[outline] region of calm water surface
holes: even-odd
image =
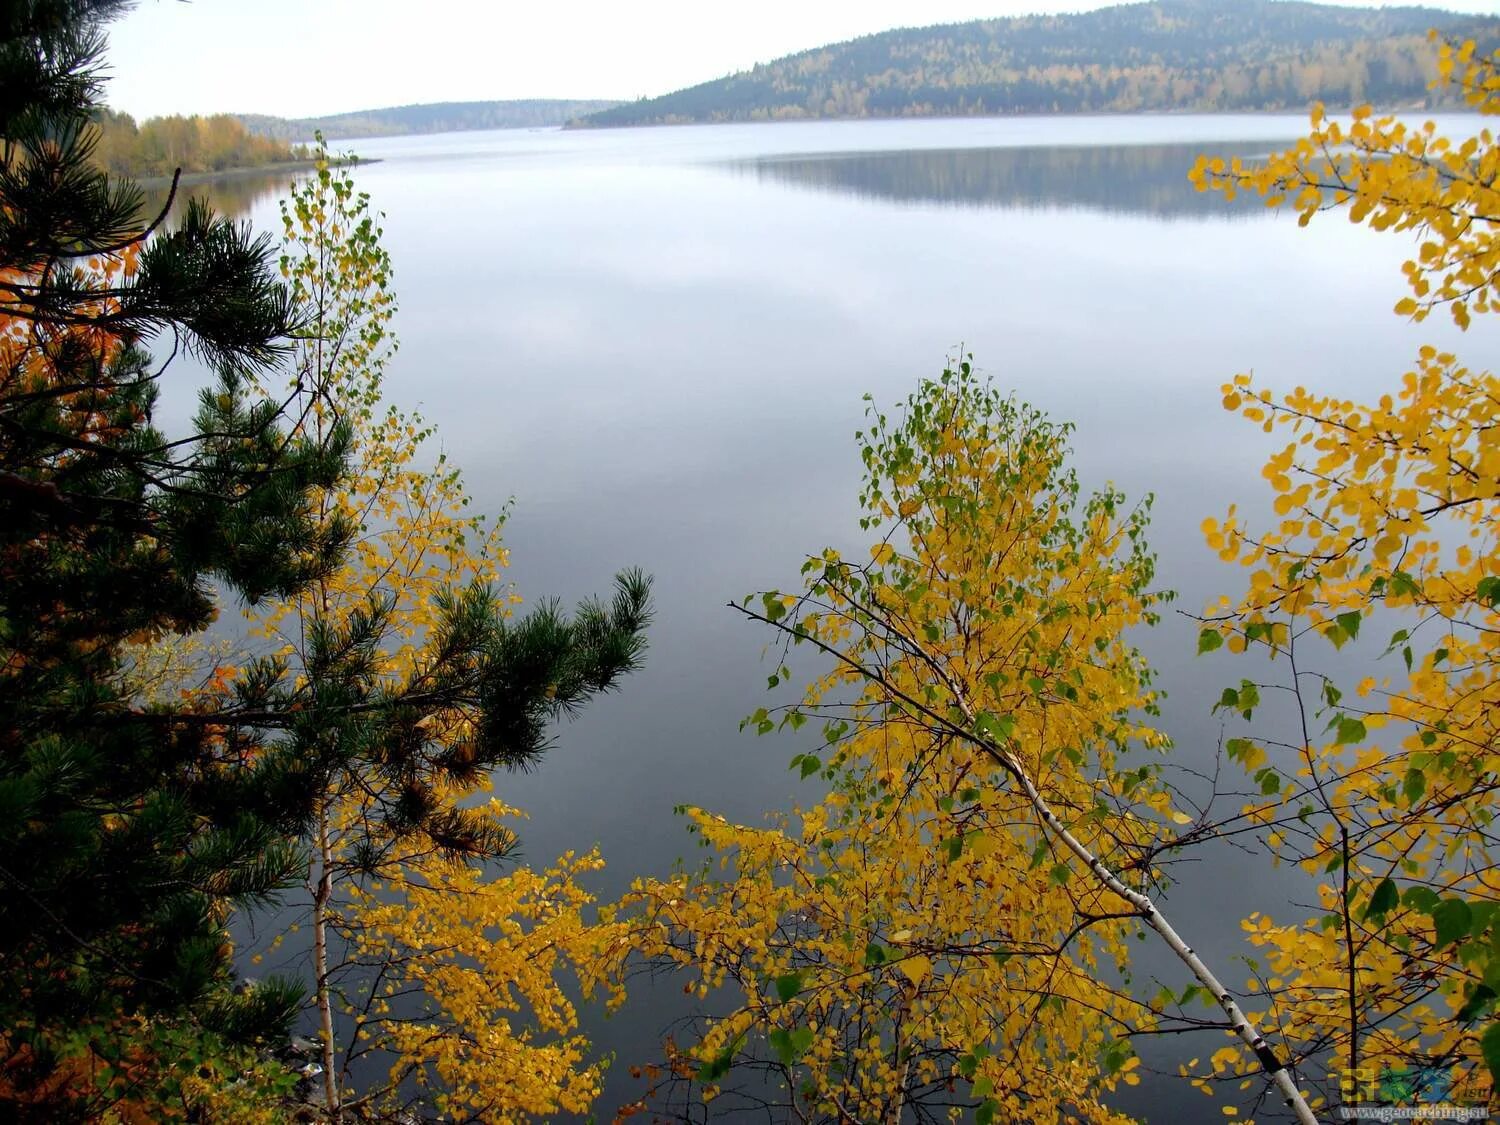
[[[640,872],[664,872],[691,847],[672,806],[691,802],[749,821],[817,794],[785,769],[800,743],[738,735],[738,719],[764,703],[763,635],[724,607],[750,590],[795,585],[801,558],[829,543],[856,550],[858,460],[853,440],[867,391],[891,407],[962,349],[1002,386],[1077,428],[1075,463],[1085,483],[1154,493],[1160,577],[1191,610],[1243,580],[1202,546],[1198,524],[1236,501],[1253,514],[1264,509],[1260,468],[1273,440],[1221,410],[1219,385],[1241,370],[1282,388],[1301,383],[1358,399],[1392,387],[1424,341],[1452,342],[1443,325],[1412,326],[1391,315],[1410,245],[1329,217],[1302,231],[1287,216],[1194,193],[1185,176],[1198,151],[1256,155],[1300,134],[1302,118],[1253,116],[773,124],[596,132],[502,131],[358,142],[359,153],[382,160],[355,173],[385,218],[400,298],[401,351],[387,384],[391,396],[426,413],[485,510],[516,500],[508,531],[512,576],[523,596],[575,599],[606,588],[615,569],[636,564],[655,575],[658,610],[646,669],[562,730],[540,771],[503,781],[504,799],[529,810],[524,853],[534,863],[598,843],[611,866],[597,886],[607,898]],[[1256,859],[1225,851],[1184,866],[1169,905],[1187,939],[1238,985],[1239,919],[1253,909],[1287,912],[1288,883]],[[1208,763],[1221,731],[1208,706],[1245,668],[1191,658],[1195,625],[1179,616],[1141,639],[1169,694],[1166,722],[1184,764]],[[649,1060],[658,1030],[679,1012],[671,986],[638,992],[624,1014],[588,1020],[599,1049],[618,1055],[600,1116],[636,1093],[625,1067]],[[1154,1121],[1215,1107],[1183,1084],[1148,1081],[1121,1102]],[[1216,1036],[1142,1048],[1165,1069],[1222,1045]],[[1494,338],[1477,330],[1462,345],[1470,364],[1496,363]],[[1145,946],[1141,967],[1182,988],[1184,973]],[[258,227],[279,230],[269,195],[250,206]]]

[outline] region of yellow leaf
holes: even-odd
[[[899,964],[901,971],[915,984],[920,986],[924,980],[931,975],[932,965],[930,959],[922,955],[917,955],[903,959]]]

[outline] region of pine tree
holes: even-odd
[[[310,428],[304,419],[327,405],[310,386],[270,397],[265,376],[311,330],[273,268],[271,242],[191,201],[172,231],[144,212],[140,188],[99,171],[92,159],[104,24],[127,5],[116,0],[10,0],[0,8],[0,990],[0,1116],[51,1121],[97,1117],[112,1105],[152,1120],[165,1102],[250,1121],[249,1111],[217,1104],[241,1084],[204,1077],[257,1065],[259,1047],[284,1036],[303,992],[293,981],[236,982],[231,965],[229,914],[306,880],[306,841],[324,777],[360,762],[381,777],[380,826],[389,837],[420,831],[455,855],[497,851],[486,822],[439,799],[444,780],[532,760],[546,744],[548,723],[636,665],[649,612],[646,579],[626,574],[610,607],[587,603],[574,621],[550,605],[514,623],[503,600],[479,582],[444,594],[406,678],[376,676],[375,658],[393,606],[378,592],[339,620],[311,618],[304,662],[294,670],[279,656],[253,661],[172,702],[143,699],[128,673],[128,653],[143,644],[169,646],[208,627],[224,602],[295,598],[343,565],[357,522],[318,503],[349,477],[355,429],[336,416]],[[151,357],[188,351],[213,372],[188,436],[170,440],[152,422],[159,380],[180,373]],[[473,722],[445,721],[461,709]]]
[[[225,756],[226,744],[207,727],[172,723],[137,706],[120,679],[124,643],[203,629],[214,617],[215,584],[249,599],[291,592],[336,563],[349,529],[313,523],[308,494],[343,472],[346,433],[320,444],[286,440],[277,405],[246,394],[244,372],[273,361],[293,324],[290,303],[268,264],[269,243],[193,203],[178,231],[153,234],[138,186],[97,173],[90,163],[102,24],[125,5],[98,0],[8,3],[0,17],[0,674],[0,1021],[5,1078],[0,1095],[40,1117],[89,1116],[114,1092],[80,1080],[79,1056],[125,1071],[165,1051],[185,1026],[197,1042],[251,1040],[285,1026],[299,991],[284,981],[232,992],[224,924],[230,904],[267,895],[295,880],[302,867],[294,820],[255,813],[270,803],[243,800],[274,780]],[[150,423],[161,375],[144,343],[167,334],[218,372],[186,440],[170,441]]]

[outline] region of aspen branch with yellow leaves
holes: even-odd
[[[1296,701],[1294,729],[1286,733],[1254,721],[1254,706],[1235,707],[1252,725],[1226,748],[1260,783],[1266,799],[1244,810],[1274,854],[1316,879],[1319,915],[1299,920],[1252,915],[1246,930],[1269,959],[1266,1018],[1277,1021],[1302,1056],[1333,1055],[1344,1102],[1358,1104],[1401,1093],[1419,1100],[1496,1108],[1500,1069],[1500,873],[1494,824],[1500,760],[1500,380],[1441,347],[1421,346],[1413,366],[1388,391],[1360,404],[1302,389],[1278,396],[1243,374],[1224,386],[1224,407],[1289,440],[1264,466],[1278,523],[1255,529],[1234,511],[1203,524],[1209,547],[1249,570],[1248,590],[1209,609],[1199,648],[1264,655],[1279,673],[1272,682]],[[1352,222],[1416,238],[1415,256],[1402,267],[1409,291],[1394,311],[1417,322],[1444,305],[1460,329],[1482,326],[1473,316],[1495,311],[1500,272],[1500,145],[1487,127],[1456,139],[1360,108],[1345,125],[1316,108],[1309,137],[1257,166],[1201,161],[1193,176],[1203,190],[1261,193],[1270,206],[1293,206],[1304,225],[1324,210],[1343,210]],[[1440,45],[1439,72],[1482,116],[1500,115],[1500,55],[1485,57],[1470,43]],[[1375,648],[1365,674],[1348,683],[1317,671],[1318,653],[1353,645]]]
[[[1138,1000],[1129,987],[1129,939],[1149,928],[1158,933],[1225,1013],[1218,1025],[1242,1038],[1303,1122],[1315,1121],[1292,1074],[1225,986],[1168,923],[1151,893],[1161,874],[1158,856],[1199,836],[1160,775],[1166,738],[1149,724],[1158,703],[1145,662],[1123,639],[1131,628],[1152,623],[1165,596],[1151,590],[1155,566],[1144,539],[1149,503],[1130,505],[1113,489],[1085,497],[1064,462],[1070,430],[996,393],[965,360],[919,388],[894,422],[872,405],[859,440],[866,469],[862,526],[880,536],[868,564],[853,565],[831,549],[809,559],[801,594],[768,593],[737,608],[834,663],[799,704],[747,720],[760,732],[822,720],[826,753],[801,755],[793,767],[829,780],[827,797],[764,830],[732,826],[704,811],[690,815],[733,877],[721,880],[711,871],[639,883],[614,916],[632,927],[641,953],[691,967],[704,997],[733,984],[742,1005],[710,1026],[693,1052],[706,1094],[717,1097],[731,1067],[763,1048],[783,1068],[787,1108],[807,1120],[888,1121],[967,1106],[980,1121],[1049,1120],[1126,1121],[1107,1099],[1115,1085],[1140,1081],[1129,1036],[1169,1024],[1164,1006]]]

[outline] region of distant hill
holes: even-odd
[[[735,75],[579,117],[575,125],[598,126],[815,118],[1197,110],[1300,110],[1316,99],[1340,107],[1369,102],[1389,106],[1429,105],[1436,49],[1427,39],[1428,29],[1490,45],[1500,43],[1500,18],[1464,16],[1434,8],[1354,8],[1279,0],[1155,0],[1071,15],[1014,17],[885,32],[788,56]]]
[[[561,125],[573,119],[615,106],[618,102],[594,100],[531,99],[502,101],[450,102],[382,108],[315,118],[292,119],[252,114],[236,115],[250,132],[282,141],[306,141],[318,130],[329,140],[422,133]]]

